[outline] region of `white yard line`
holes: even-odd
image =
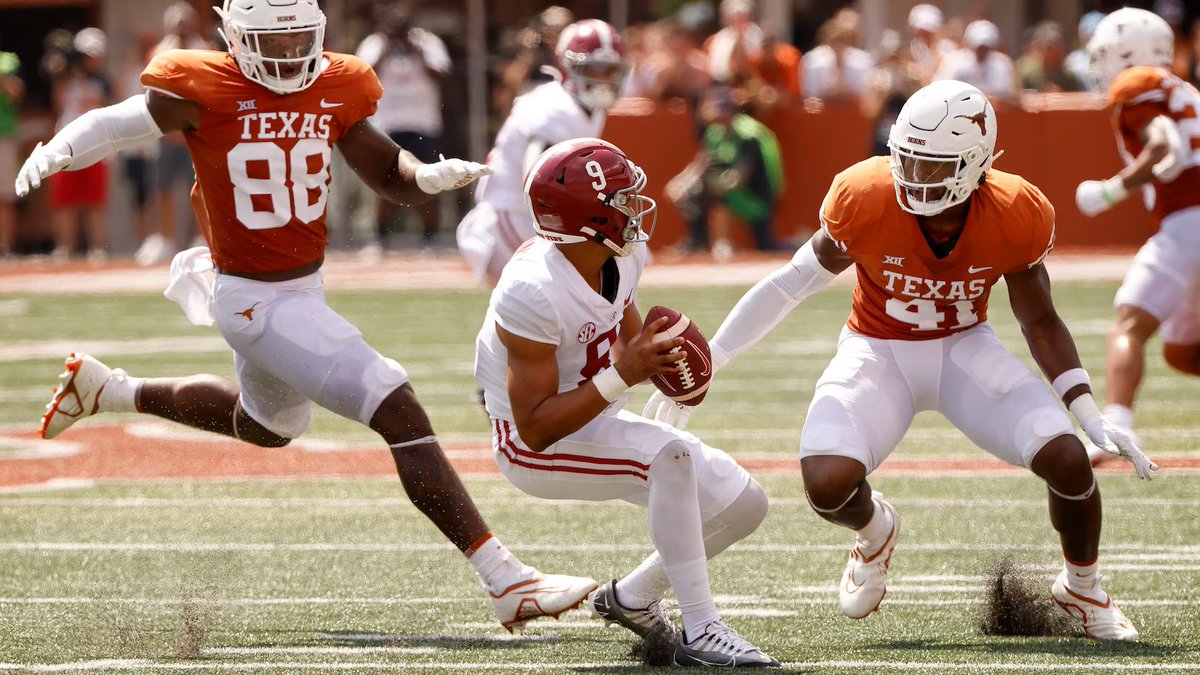
[[[441,553],[454,550],[450,543],[412,542],[408,543],[314,542],[288,543],[254,542],[0,542],[0,552],[47,552],[184,553],[236,552],[247,553],[309,552],[358,553]],[[1182,563],[1200,562],[1200,545],[1181,546],[1147,543],[1121,543],[1105,547],[1105,560],[1176,560]],[[1057,548],[1050,544],[905,543],[902,550],[916,552],[1013,552],[1052,553]],[[597,553],[644,552],[650,549],[650,543],[562,544],[513,543],[508,544],[515,550],[534,552]],[[736,544],[728,550],[732,553],[797,553],[845,551],[845,544]],[[1158,565],[1162,569],[1187,569],[1195,565]]]
[[[228,344],[219,336],[196,336],[159,337],[129,340],[107,340],[103,341],[71,340],[42,340],[26,342],[14,342],[0,345],[0,362],[11,362],[37,359],[64,358],[72,352],[85,352],[102,356],[146,355],[153,354],[189,354],[219,352],[228,350]]]
[[[1200,663],[1148,663],[1123,660],[1098,660],[1086,659],[1070,663],[1054,664],[1005,661],[957,662],[867,661],[808,661],[783,663],[783,668],[796,670],[827,669],[852,669],[867,672],[890,671],[960,671],[983,672],[1020,671],[1055,672],[1124,672],[1128,671],[1181,672],[1200,670]],[[291,661],[222,663],[209,661],[198,662],[156,661],[141,659],[118,659],[55,664],[30,664],[0,663],[0,670],[34,672],[89,672],[123,670],[160,672],[204,670],[211,671],[252,671],[256,670],[313,671],[396,670],[396,661],[375,662],[371,661],[325,662],[308,663]],[[514,662],[477,663],[444,662],[404,663],[404,670],[495,671],[520,672],[559,670],[574,672],[590,670],[631,670],[644,668],[640,664],[629,661],[613,662]]]
[[[182,498],[132,497],[97,498],[43,497],[0,497],[0,508],[43,508],[47,507],[140,509],[173,508],[197,509],[208,508],[222,509],[273,508],[287,509],[304,508],[328,509],[333,508],[393,508],[411,505],[411,500],[399,497],[363,498],[279,497],[204,497]],[[894,506],[939,508],[952,507],[979,508],[1046,507],[1046,499],[931,498],[901,498],[888,498]],[[576,500],[541,500],[533,498],[513,496],[512,497],[474,498],[476,505],[549,508],[584,508],[589,510],[598,508],[635,509],[639,507],[623,502],[592,502]],[[1200,499],[1106,498],[1104,504],[1110,507],[1193,508],[1200,507]],[[770,507],[810,507],[804,498],[771,498]],[[92,487],[94,482],[62,479],[59,488]],[[18,490],[0,489],[0,495]]]
[[[340,655],[344,656],[367,655],[426,655],[438,653],[438,649],[432,647],[371,646],[299,646],[295,647],[228,647],[206,648],[202,650],[202,657],[217,656],[238,656],[293,655],[305,656],[314,655]]]

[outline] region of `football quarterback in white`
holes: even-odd
[[[679,665],[747,667],[777,666],[776,662],[725,624],[714,605],[705,560],[752,533],[767,514],[765,491],[726,453],[701,443],[695,436],[623,410],[629,388],[658,373],[677,371],[678,356],[663,351],[683,344],[684,338],[655,342],[665,317],[644,325],[633,298],[647,257],[644,243],[650,236],[656,203],[641,194],[646,177],[617,147],[597,139],[579,139],[552,146],[535,163],[526,182],[529,214],[538,236],[524,243],[504,269],[477,339],[475,370],[493,426],[494,455],[502,473],[521,490],[545,499],[623,500],[647,507],[650,534],[656,551],[633,572],[598,589],[589,599],[596,615],[640,634],[676,635],[659,604],[667,590],[675,591],[685,629],[673,656]]]

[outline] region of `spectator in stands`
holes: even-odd
[[[1098,11],[1090,11],[1082,16],[1078,25],[1078,47],[1068,55],[1064,63],[1065,69],[1075,76],[1075,77],[1087,91],[1099,91],[1099,78],[1090,71],[1090,59],[1086,48],[1098,24],[1106,14]]]
[[[817,38],[820,44],[802,57],[804,96],[829,100],[841,100],[856,99],[866,91],[874,61],[869,54],[858,47],[860,32],[860,16],[857,11],[847,8],[839,11],[818,30]]]
[[[87,220],[87,257],[93,261],[103,261],[106,257],[107,235],[108,163],[103,161],[85,169],[54,174],[49,181],[56,245],[52,256],[60,260],[68,258],[77,245],[81,218]],[[63,75],[52,85],[55,104],[59,112],[55,132],[60,131],[69,123],[87,111],[111,103],[112,87],[102,71],[107,48],[107,38],[103,31],[94,27],[81,30],[73,37],[73,50]]]
[[[761,58],[764,38],[763,29],[753,21],[753,0],[721,0],[720,11],[723,28],[705,40],[704,48],[707,55],[707,69],[711,78],[717,83],[738,84],[749,80],[752,75],[750,63],[751,58]]]
[[[559,6],[550,6],[538,14],[529,25],[519,31],[516,37],[518,51],[514,58],[503,66],[499,74],[499,82],[493,93],[494,106],[502,117],[506,117],[511,110],[512,104],[517,96],[552,78],[552,72],[558,68],[554,54],[559,34],[576,19],[570,9]]]
[[[904,104],[912,94],[924,84],[921,66],[916,61],[911,49],[905,49],[898,31],[887,29],[881,36],[879,49],[875,57],[875,67],[871,74],[869,87],[862,98],[863,116],[874,121],[873,132],[872,155],[889,155],[887,143],[891,128]]]
[[[16,243],[16,216],[14,183],[19,162],[18,139],[19,105],[24,95],[24,83],[20,75],[20,62],[16,53],[0,51],[0,260],[14,255]]]
[[[649,57],[647,64],[650,85],[647,94],[650,98],[660,101],[682,99],[695,109],[704,92],[709,88],[711,80],[707,71],[707,60],[705,54],[697,48],[690,32],[675,20],[665,20],[662,24],[662,49]]]
[[[779,104],[798,100],[802,93],[801,74],[802,54],[796,47],[780,41],[773,32],[767,31],[763,38],[762,48],[758,55],[750,58],[751,78],[743,85],[746,89],[746,98],[754,108],[756,114],[760,114]]]
[[[449,74],[452,66],[446,45],[434,34],[413,25],[412,19],[418,9],[413,1],[378,5],[376,23],[379,31],[366,37],[359,46],[356,55],[375,69],[383,88],[383,95],[372,121],[399,145],[426,163],[437,163],[443,128],[440,81]],[[433,200],[415,209],[423,225],[422,244],[428,248],[436,244],[438,229],[438,200]],[[395,205],[380,199],[377,214],[378,241],[367,246],[382,251],[388,229],[396,213]]]
[[[157,205],[157,232],[144,239],[134,257],[141,265],[150,265],[170,260],[182,244],[181,239],[185,234],[182,230],[194,230],[192,209],[179,209],[179,195],[189,193],[195,180],[194,167],[181,133],[171,133],[162,138],[154,165],[155,191],[154,199]],[[186,0],[177,0],[164,11],[163,18],[164,35],[147,56],[147,62],[162,53],[174,49],[213,49],[212,45],[201,32],[199,18],[192,4]]]
[[[783,187],[782,159],[776,137],[768,128],[747,114],[739,112],[728,87],[717,87],[706,94],[700,110],[701,119],[705,125],[697,157],[683,172],[671,180],[666,189],[668,196],[675,201],[688,220],[691,249],[705,248],[711,241],[713,258],[721,262],[732,257],[732,219],[737,218],[749,226],[757,249],[767,251],[791,249],[776,242],[772,233],[773,218]]]
[[[956,50],[954,42],[941,36],[944,23],[943,14],[939,8],[930,4],[918,4],[911,9],[908,18],[908,25],[912,34],[907,61],[911,62],[922,85],[930,83],[938,69],[944,56]],[[899,57],[895,54],[889,54],[889,58],[895,60]],[[888,52],[890,48],[885,47],[884,52]]]
[[[934,79],[952,79],[966,82],[975,86],[985,93],[996,104],[1013,103],[1018,95],[1015,69],[1012,59],[1000,50],[1000,33],[996,25],[986,20],[975,20],[966,26],[963,37],[964,47],[946,56]]]
[[[1081,91],[1084,85],[1065,66],[1065,60],[1068,54],[1065,40],[1060,25],[1051,19],[1041,22],[1034,28],[1029,45],[1025,53],[1017,61],[1016,66],[1023,90],[1043,92],[1068,92]]]

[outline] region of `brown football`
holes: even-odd
[[[671,351],[686,353],[686,358],[681,362],[682,372],[658,374],[651,377],[652,383],[666,396],[683,405],[693,406],[701,403],[709,387],[713,372],[708,341],[695,323],[676,310],[660,306],[650,308],[644,322],[648,324],[664,316],[668,318],[667,325],[656,335],[656,340],[664,340],[681,336],[685,338],[685,343]]]

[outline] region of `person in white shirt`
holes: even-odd
[[[374,69],[383,86],[383,95],[372,121],[394,141],[426,163],[437,162],[443,127],[440,80],[450,73],[452,64],[445,43],[433,33],[412,25],[412,7],[409,2],[392,6],[382,6],[377,16],[378,31],[364,38],[355,54]],[[435,200],[416,209],[423,225],[422,242],[426,247],[436,244],[438,229],[438,208]],[[381,249],[389,226],[395,215],[395,208],[388,202],[380,200],[377,212],[378,245]]]
[[[868,88],[874,63],[870,54],[858,47],[860,18],[858,13],[850,8],[840,11],[819,29],[818,38],[821,44],[803,56],[802,61],[804,96],[832,100],[854,98],[862,95]]]
[[[516,99],[512,112],[503,125],[487,158],[492,173],[479,183],[475,194],[477,205],[463,219],[457,230],[458,248],[474,272],[477,280],[494,286],[504,266],[521,244],[535,234],[527,212],[523,184],[528,170],[547,147],[569,139],[599,136],[604,124],[607,110],[613,106],[629,68],[622,39],[612,26],[600,20],[590,19],[571,24],[561,34],[556,49],[564,74],[562,79],[543,84]]]
[[[922,3],[913,7],[909,14],[908,24],[913,36],[909,46],[909,53],[922,85],[929,83],[938,69],[944,56],[956,50],[954,43],[941,35],[944,24],[943,12],[934,5]]]
[[[1008,55],[1000,51],[1001,37],[997,26],[988,20],[976,20],[967,25],[963,38],[965,47],[946,56],[934,77],[935,80],[956,80],[966,82],[978,88],[994,101],[1015,101],[1018,95],[1016,73],[1013,61]]]

